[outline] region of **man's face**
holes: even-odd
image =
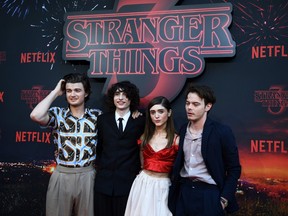
[[[205,105],[204,99],[200,98],[196,93],[192,93],[190,92],[187,96],[185,106],[187,117],[189,121],[197,122],[198,121],[204,117],[206,117],[208,111],[211,109],[212,105],[210,104]]]
[[[125,111],[130,109],[130,106],[131,102],[127,97],[125,92],[121,91],[121,89],[119,89],[115,92],[114,97],[114,105],[116,106],[116,110],[118,110]]]
[[[66,96],[67,102],[68,102],[70,106],[79,106],[83,105],[85,101],[85,97],[87,96],[87,93],[85,93],[84,87],[82,83],[80,82],[78,83],[66,83]]]

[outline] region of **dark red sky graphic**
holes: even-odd
[[[287,154],[267,153],[251,153],[244,151],[240,151],[240,160],[242,167],[242,178],[257,178],[261,177],[268,178],[280,178],[280,177],[288,180],[288,174],[287,170],[288,160]]]

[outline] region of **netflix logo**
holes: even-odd
[[[0,103],[4,103],[4,91],[0,91]]]
[[[20,62],[21,63],[55,63],[55,52],[45,52],[47,53],[39,52],[29,52],[27,53],[21,53]]]
[[[266,58],[279,57],[288,57],[288,50],[286,46],[286,49],[284,45],[277,45],[275,46],[271,45],[269,46],[258,46],[252,47],[252,59]]]
[[[282,153],[287,154],[288,150],[287,145],[286,147],[285,141],[281,140],[251,140],[251,150],[250,148],[251,153]]]
[[[15,141],[18,142],[31,142],[46,143],[50,144],[50,139],[51,133],[49,132],[45,132],[27,131],[16,131]]]

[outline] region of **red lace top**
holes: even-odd
[[[154,151],[152,147],[148,144],[143,148],[143,157],[144,161],[143,168],[147,170],[154,171],[154,172],[169,173],[172,169],[172,167],[178,151],[178,145],[173,144],[171,148],[165,148],[159,151]]]

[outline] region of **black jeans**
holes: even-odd
[[[182,178],[180,186],[180,192],[179,197],[176,204],[176,212],[175,216],[225,216],[225,211],[224,211],[220,202],[220,194],[219,190],[217,186],[198,181],[194,181],[187,178]]]

